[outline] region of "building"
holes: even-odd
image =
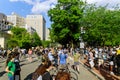
[[[25,18],[20,16],[17,14],[13,12],[12,11],[11,15],[7,15],[7,21],[11,22],[12,24],[13,22],[13,26],[17,26],[20,27],[25,26]]]
[[[5,48],[7,48],[7,42],[6,44],[7,40],[9,40],[10,36],[8,33],[1,31],[0,32],[0,47]]]
[[[28,26],[30,26],[35,29],[37,33],[41,39],[41,40],[45,40],[46,39],[45,35],[46,37],[46,27],[45,26],[46,22],[43,16],[41,15],[27,15],[26,20],[27,27]]]
[[[50,29],[48,28],[46,28],[46,40],[50,40],[50,34],[49,36],[50,32]]]
[[[24,18],[13,12],[12,13],[11,15],[7,15],[7,20],[12,23],[13,23],[14,26],[17,26],[22,28],[26,28],[26,29],[31,35],[34,31],[35,33],[36,31],[39,36],[41,40],[48,40],[49,35],[47,35],[49,31],[47,28],[46,30],[45,24],[46,26],[46,22],[43,16],[41,15],[27,15],[26,18]],[[47,32],[45,31],[47,30]]]
[[[0,47],[6,48],[7,44],[6,45],[6,40],[11,36],[5,32],[7,31],[12,27],[8,24],[10,24],[7,20],[7,16],[5,14],[1,13],[0,14]]]
[[[7,21],[7,16],[5,14],[1,13],[0,14],[0,31],[5,31],[10,29],[12,27],[8,24],[10,23]]]
[[[31,34],[34,34],[32,33],[36,32],[36,30],[30,26],[29,27],[26,23],[25,28],[27,31],[28,32]]]

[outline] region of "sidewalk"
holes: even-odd
[[[85,67],[92,73],[97,76],[100,80],[120,80],[120,76],[112,75],[107,71],[103,69],[100,70],[100,71],[96,68],[90,69],[90,65],[89,64],[85,59],[81,59],[81,64]]]

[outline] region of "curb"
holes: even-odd
[[[95,72],[85,65],[81,62],[79,63],[83,66],[90,72],[94,75],[100,80],[105,80],[105,78]]]

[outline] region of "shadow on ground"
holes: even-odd
[[[119,79],[116,77],[115,77],[107,72],[108,71],[104,71],[106,70],[102,68],[99,70],[98,69],[95,65],[95,69],[99,71],[102,76],[103,76],[105,80],[120,80],[120,79]],[[84,66],[85,64],[89,69],[90,67],[90,66],[88,62],[84,62]],[[108,70],[108,68],[105,69]]]
[[[107,73],[101,69],[100,72],[100,73],[105,79],[106,80],[119,80],[119,79],[115,77],[108,73]]]
[[[3,71],[1,72],[0,73],[0,77],[1,77],[7,72]]]
[[[22,66],[33,63],[37,61],[38,60],[34,60],[34,61],[26,63],[23,63],[19,65]]]
[[[29,76],[28,74],[24,80],[31,80],[32,78],[32,74],[34,73],[30,73]]]

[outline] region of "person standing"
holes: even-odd
[[[20,74],[21,70],[19,57],[19,52],[15,52],[14,51],[15,57],[14,61],[16,69],[14,75],[14,80],[21,80],[21,75]]]
[[[53,54],[51,49],[49,49],[48,57],[51,62],[53,62],[54,59]]]
[[[120,76],[120,48],[119,47],[116,54],[116,58],[117,70],[117,75]]]
[[[11,52],[8,56],[7,60],[6,61],[6,66],[5,71],[7,72],[8,76],[8,80],[14,80],[15,67],[14,58],[15,60],[15,55],[12,53]]]
[[[32,61],[32,56],[33,52],[31,48],[28,50],[29,59],[28,57],[28,59],[31,63]]]
[[[80,61],[79,63],[80,58],[80,54],[78,50],[74,55],[74,64],[73,69],[76,70],[79,74],[80,70],[79,67]]]
[[[67,58],[68,56],[66,52],[64,50],[63,52],[58,54],[58,65],[61,65],[58,67],[66,67],[67,63]]]
[[[89,60],[90,68],[92,69],[94,66],[94,56],[93,51],[95,51],[91,48],[89,52]]]

